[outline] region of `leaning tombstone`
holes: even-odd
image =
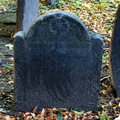
[[[101,69],[101,63],[103,42],[101,37],[97,34],[90,34],[82,22],[76,17],[68,13],[60,11],[55,12],[51,12],[43,15],[38,18],[32,25],[29,29],[27,33],[23,32],[19,32],[15,34],[14,47],[15,72],[15,110],[18,111],[25,110],[29,111],[36,106],[38,106],[38,111],[42,108],[51,108],[55,107],[60,108],[74,108],[79,110],[83,110],[87,111],[92,110],[97,110],[99,101],[99,85]]]
[[[120,97],[120,6],[119,4],[118,10],[116,15],[115,24],[113,35],[112,42],[111,40],[110,55],[110,65],[111,77],[113,85],[117,92],[117,97]]]
[[[16,23],[17,27],[17,31],[25,31],[26,32],[32,23],[38,16],[38,10],[39,4],[39,0],[18,0],[17,3],[17,18]]]

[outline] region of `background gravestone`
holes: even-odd
[[[45,14],[41,16],[34,22],[30,28],[27,33],[21,32],[16,33],[14,43],[14,48],[15,70],[15,100],[16,104],[15,107],[16,111],[26,110],[30,110],[36,106],[39,106],[39,108],[50,108],[54,107],[63,108],[75,108],[81,110],[97,110],[98,106],[99,92],[99,83],[101,68],[102,48],[103,42],[101,37],[97,34],[89,34],[88,31],[82,22],[76,17],[70,14],[60,11],[56,11],[58,12],[53,12]]]
[[[113,36],[111,43],[111,47],[110,58],[111,68],[110,66],[111,73],[111,77],[115,88],[117,92],[117,97],[120,97],[120,4],[116,15],[115,24]]]
[[[51,5],[55,5],[53,4],[59,0],[48,0],[48,1]]]
[[[39,1],[40,0],[17,0],[17,18],[16,23],[17,27],[17,31],[25,31],[26,32],[32,23],[38,16]]]

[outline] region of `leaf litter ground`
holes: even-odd
[[[7,41],[6,40],[5,42],[3,38],[0,39],[0,49],[1,47],[0,56],[0,93],[0,119],[5,120],[35,120],[33,119],[40,120],[63,120],[61,119],[68,120],[99,120],[99,119],[103,120],[107,120],[111,119],[120,120],[120,100],[119,98],[115,98],[116,94],[116,93],[111,83],[109,68],[109,60],[108,62],[110,43],[112,36],[113,26],[114,28],[115,12],[116,14],[118,4],[120,4],[120,1],[109,0],[99,0],[101,1],[89,0],[68,0],[60,1],[54,5],[53,6],[47,5],[45,0],[41,0],[39,12],[40,15],[50,11],[61,10],[72,13],[81,19],[87,27],[90,33],[99,33],[104,39],[104,49],[103,54],[101,79],[100,81],[101,85],[100,98],[99,111],[94,112],[90,111],[88,112],[78,111],[73,109],[69,110],[57,108],[48,109],[44,109],[43,107],[42,111],[37,111],[37,106],[35,107],[33,111],[29,112],[27,111],[23,111],[19,113],[16,113],[8,112],[12,110],[14,104],[13,89],[14,82],[13,77],[13,57],[12,44]],[[2,0],[0,8],[0,12],[2,13],[7,12],[15,12],[16,8],[16,0]]]

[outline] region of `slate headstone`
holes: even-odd
[[[31,25],[32,23],[38,16],[39,1],[40,0],[17,0],[17,18],[16,23],[17,27],[17,31],[25,31],[26,32]]]
[[[15,71],[15,103],[16,101],[15,110],[18,111],[25,110],[29,111],[36,106],[40,106],[38,110],[41,108],[51,108],[55,107],[62,108],[75,108],[79,110],[97,110],[99,101],[99,86],[101,67],[102,50],[103,42],[101,37],[97,34],[90,34],[82,22],[76,17],[68,13],[60,11],[52,12],[45,14],[41,16],[34,22],[30,28],[27,33],[23,32],[19,32],[15,34],[14,47]]]
[[[111,43],[110,57],[110,61],[111,65],[110,63],[111,76],[113,84],[117,92],[117,97],[120,97],[120,6],[119,4],[118,10],[116,16],[114,29],[113,36]]]

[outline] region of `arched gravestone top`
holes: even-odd
[[[103,42],[101,37],[97,34],[90,34],[82,22],[76,17],[68,13],[58,11],[56,12],[51,12],[43,15],[38,18],[33,24],[30,28],[27,33],[21,32],[16,33],[15,38],[14,44],[15,74],[15,100],[16,104],[15,107],[17,111],[23,110],[30,110],[38,105],[40,110],[42,108],[50,108],[54,107],[63,108],[75,108],[81,110],[97,110],[98,101],[99,95],[99,83],[101,68],[102,48]]]
[[[90,40],[90,36],[88,31],[84,25],[83,22],[78,19],[78,18],[71,14],[65,12],[59,11],[55,11],[57,12],[53,12],[47,13],[39,17],[38,18],[33,24],[29,30],[27,34],[28,39],[36,34],[36,30],[39,34],[39,29],[43,31],[47,29],[50,33],[51,34],[52,32],[53,36],[55,35],[60,37],[63,36],[67,35],[71,32],[75,33],[79,37],[81,37],[81,41],[86,41],[84,40],[88,41]],[[70,23],[71,22],[71,24],[74,23],[70,29]],[[73,29],[77,29],[76,31]],[[45,27],[42,28],[42,26],[43,26]],[[71,21],[70,22],[69,22],[67,21]],[[49,35],[48,32],[47,34]],[[41,29],[40,27],[41,26]]]

